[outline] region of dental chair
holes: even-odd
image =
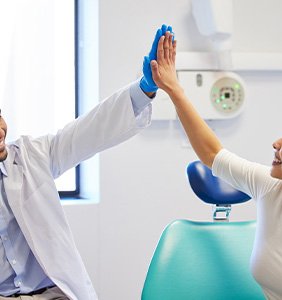
[[[235,189],[218,178],[212,175],[211,170],[198,161],[188,164],[187,171],[188,178],[192,189],[199,198],[205,202],[214,205],[212,222],[204,222],[185,220],[177,220],[168,225],[163,232],[153,255],[142,290],[142,300],[254,300],[265,299],[260,288],[251,275],[249,265],[256,225],[256,221],[229,222],[229,217],[232,205],[250,200],[249,196]]]

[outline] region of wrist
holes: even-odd
[[[140,87],[144,93],[156,93],[157,89],[158,91],[158,86],[156,86],[156,85],[152,83],[150,84],[147,79],[143,76],[140,81]]]
[[[148,97],[152,99],[153,98],[155,97],[156,93],[157,92],[147,92],[143,91]]]
[[[165,90],[168,95],[172,98],[178,98],[182,96],[184,96],[184,89],[179,85],[174,85],[176,86],[169,87]]]

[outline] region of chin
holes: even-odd
[[[280,166],[278,167],[272,167],[270,175],[274,178],[282,180],[282,167]]]
[[[1,162],[5,161],[8,155],[8,153],[6,149],[5,151],[1,152],[0,155],[0,162]]]

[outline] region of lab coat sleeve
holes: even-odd
[[[74,121],[68,124],[53,137],[50,144],[51,168],[54,177],[59,177],[62,173],[99,152],[116,145],[128,139],[150,124],[151,118],[151,105],[150,103],[135,117],[132,105],[132,100],[130,96],[130,85],[115,93],[100,103],[85,115],[79,117]]]
[[[132,104],[135,116],[138,116],[145,108],[154,98],[155,96],[151,98],[150,98],[144,94],[140,87],[140,83],[141,77],[138,81],[137,79],[136,82],[130,85],[130,95],[132,100]]]

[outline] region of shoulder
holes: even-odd
[[[221,149],[223,150],[219,151],[214,160],[212,167],[213,172],[216,173],[220,172],[227,169],[230,171],[233,169],[241,170],[242,174],[248,171],[258,172],[267,176],[270,177],[270,167],[256,162],[251,161],[241,157],[238,155],[226,149]]]
[[[34,137],[27,135],[23,135],[25,136],[20,136],[19,139],[9,143],[8,146],[9,150],[12,151],[21,152],[21,154],[25,153],[29,154],[34,153],[45,153],[49,152],[50,145],[54,136],[52,135],[46,135],[38,137]]]
[[[258,199],[263,197],[275,189],[280,186],[282,181],[280,181],[270,176],[270,166],[266,166],[262,164],[250,161],[239,156],[223,148],[217,155],[213,163],[212,170],[214,175],[220,177],[238,189],[250,195],[254,198]]]

